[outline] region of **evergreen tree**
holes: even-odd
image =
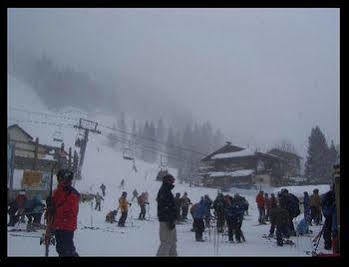
[[[329,151],[329,165],[332,166],[337,163],[336,162],[338,157],[338,153],[333,142],[333,141],[332,139],[331,144]]]
[[[156,132],[154,122],[153,124],[152,120],[149,126],[149,132],[148,134],[149,142],[151,149],[150,153],[149,154],[149,162],[154,163],[156,160],[157,156],[158,144],[156,138]],[[152,140],[154,141],[151,141]]]
[[[324,135],[318,126],[317,126],[311,130],[311,134],[309,137],[308,153],[305,165],[305,175],[310,182],[329,182],[329,174],[331,170],[330,162],[328,157],[329,153],[329,149]]]

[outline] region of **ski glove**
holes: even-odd
[[[175,228],[175,223],[173,221],[169,221],[171,222],[168,222],[168,227],[171,231],[172,230]]]

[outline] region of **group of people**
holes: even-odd
[[[146,205],[149,205],[148,194],[148,192],[142,192],[139,196],[137,191],[136,188],[133,192],[133,196],[130,203],[129,201],[128,203],[127,197],[127,193],[126,191],[122,192],[122,194],[118,201],[119,201],[119,205],[117,209],[115,210],[109,211],[105,219],[106,222],[113,223],[118,222],[118,226],[121,227],[125,227],[125,223],[127,219],[128,213],[128,209],[132,206],[132,202],[136,199],[138,204],[140,208],[140,213],[138,217],[139,220],[145,220],[146,212]],[[117,214],[120,209],[121,215],[118,221],[116,219]]]
[[[304,197],[302,202],[294,195],[289,193],[287,189],[283,189],[278,193],[276,199],[273,193],[270,199],[267,198],[263,191],[260,191],[256,198],[257,205],[259,212],[259,223],[265,223],[266,220],[270,219],[271,224],[269,232],[269,237],[273,237],[276,228],[276,238],[278,246],[283,246],[283,238],[289,238],[290,236],[303,235],[308,234],[313,232],[308,228],[314,223],[316,225],[320,225],[322,214],[325,216],[325,222],[320,233],[323,235],[324,241],[324,248],[329,251],[333,246],[333,240],[338,241],[338,235],[334,184],[332,184],[330,191],[325,194],[321,197],[317,188],[313,190],[313,194],[309,197],[308,192],[304,192]],[[300,213],[300,205],[303,204],[304,210],[304,217],[300,220],[295,230],[293,221]]]
[[[46,207],[42,200],[40,195],[38,194],[32,197],[33,198],[28,198],[25,190],[21,190],[16,197],[16,198],[8,203],[8,212],[10,220],[7,226],[14,226],[18,223],[25,223],[25,216],[27,219],[27,231],[35,231],[41,227],[41,219]]]

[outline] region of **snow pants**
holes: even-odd
[[[143,219],[144,220],[145,219],[146,211],[145,204],[141,205],[140,204],[141,211],[139,215],[139,219]]]
[[[120,217],[118,222],[118,226],[125,226],[125,220],[126,222],[128,212],[126,211],[121,213],[121,217]]]
[[[314,222],[317,226],[318,225],[320,224],[320,220],[321,212],[319,208],[314,206],[311,206],[311,220],[314,220]]]
[[[182,220],[186,220],[187,218],[187,217],[189,206],[184,206],[186,205],[182,206]]]
[[[177,240],[176,228],[170,230],[168,226],[168,222],[159,222],[160,226],[159,232],[160,238],[160,245],[158,250],[156,256],[177,256],[176,244]]]
[[[258,218],[259,223],[264,223],[265,219],[265,211],[264,207],[258,207],[259,213],[259,220]]]
[[[217,219],[217,229],[219,233],[222,233],[224,229],[225,220],[224,213],[225,212],[221,212],[217,211],[216,213]]]
[[[311,222],[311,212],[309,207],[305,207],[304,210],[304,218],[309,225]]]
[[[96,202],[95,209],[96,211],[98,208],[98,211],[101,211],[101,202]]]
[[[277,225],[276,226],[276,233],[277,243],[279,246],[283,246],[283,237],[287,237],[287,225],[281,224]]]
[[[73,240],[74,234],[74,232],[72,231],[60,230],[56,230],[55,232],[56,246],[56,250],[60,258],[61,257],[77,257],[79,256],[77,252],[76,251]]]
[[[332,216],[325,216],[325,220],[323,236],[325,242],[324,243],[324,247],[326,250],[330,250],[332,247]]]
[[[203,233],[205,228],[203,219],[194,218],[194,225],[195,237],[196,241],[202,240],[203,238]]]

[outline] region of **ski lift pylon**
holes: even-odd
[[[131,142],[129,142],[128,145],[128,147],[125,147],[123,151],[123,158],[126,160],[130,160],[134,161],[134,157],[133,152],[131,149]]]

